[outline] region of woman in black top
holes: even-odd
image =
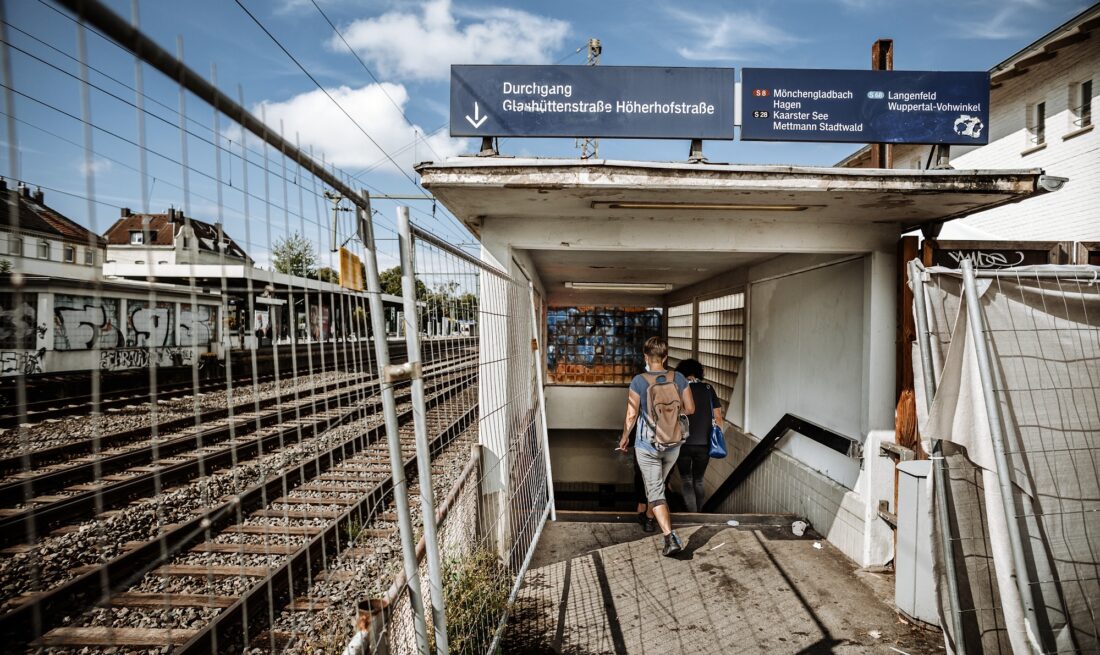
[[[709,461],[709,443],[712,421],[722,425],[722,407],[712,386],[703,381],[705,368],[696,359],[685,359],[676,367],[677,371],[687,378],[694,400],[695,406],[700,409],[689,416],[689,434],[680,449],[677,465],[682,483],[682,492],[688,512],[698,512],[704,498],[704,477]],[[711,407],[711,412],[703,411],[705,407]]]

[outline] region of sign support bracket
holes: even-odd
[[[688,161],[691,163],[706,163],[707,160],[703,153],[703,139],[692,139],[690,145]]]
[[[482,138],[480,151],[478,153],[478,157],[493,157],[498,156],[497,146],[493,137],[486,136]]]
[[[932,170],[949,170],[953,169],[950,163],[950,152],[951,148],[950,144],[936,144],[934,147],[934,151],[933,155],[935,162]]]

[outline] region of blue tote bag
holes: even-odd
[[[710,432],[709,445],[709,457],[719,459],[724,458],[728,455],[722,428],[716,423],[712,423],[712,427]]]

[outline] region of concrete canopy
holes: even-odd
[[[856,169],[581,160],[475,158],[453,158],[442,164],[427,163],[417,166],[424,185],[476,234],[484,218],[505,217],[529,219],[567,217],[594,219],[691,217],[702,216],[741,220],[770,219],[849,223],[895,223],[907,229],[944,221],[1044,193],[1038,182],[1043,170],[920,170]]]
[[[481,240],[484,248],[503,265],[519,253],[519,261],[530,263],[536,284],[545,288],[553,300],[598,300],[594,294],[565,291],[562,283],[575,281],[635,283],[653,279],[655,254],[664,265],[657,277],[676,291],[720,273],[788,253],[855,253],[892,249],[900,235],[916,227],[942,222],[1043,193],[1040,170],[931,171],[576,160],[461,157],[417,166],[424,185]],[[658,298],[631,296],[642,302]]]

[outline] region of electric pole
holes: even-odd
[[[341,207],[340,204],[344,199],[342,195],[326,190],[323,195],[333,204],[332,211],[332,235],[330,247],[332,252],[337,252],[339,248],[338,243],[338,220],[339,212],[351,212],[354,208]]]
[[[580,159],[598,158],[599,154],[599,143],[598,139],[592,138],[585,138],[576,140],[577,146],[581,148]],[[596,38],[589,38],[587,45],[587,52],[586,65],[591,66],[598,66],[602,48],[600,40]]]

